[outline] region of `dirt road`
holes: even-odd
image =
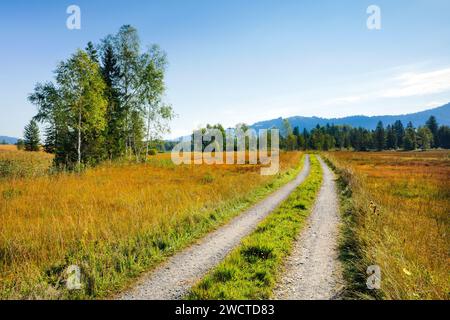
[[[175,255],[166,262],[150,273],[142,278],[135,287],[120,295],[118,299],[136,299],[169,300],[180,299],[186,294],[193,284],[203,276],[212,268],[218,264],[230,251],[240,243],[241,239],[247,235],[272,211],[300,184],[302,183],[309,173],[310,165],[309,156],[306,156],[303,168],[301,172],[295,179],[279,189],[263,200],[231,221],[231,222],[208,235],[197,243]]]
[[[274,298],[282,300],[307,300],[330,299],[336,298],[343,283],[338,259],[337,244],[338,228],[340,219],[337,194],[333,174],[326,164],[319,158],[323,171],[323,183],[311,215],[306,226],[296,241],[292,254],[286,261],[284,274],[274,293]]]

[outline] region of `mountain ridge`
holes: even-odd
[[[9,144],[16,144],[18,140],[18,138],[6,136],[0,136],[0,143],[4,142],[4,141],[8,143]]]
[[[450,102],[442,106],[418,112],[398,115],[386,115],[372,116],[356,115],[339,118],[325,118],[313,116],[312,117],[296,116],[285,118],[288,119],[293,128],[298,126],[300,130],[306,129],[310,130],[318,125],[325,126],[326,124],[343,125],[349,125],[353,127],[362,127],[370,130],[375,129],[378,122],[382,121],[385,126],[393,123],[397,120],[401,120],[405,127],[410,120],[416,128],[417,127],[425,124],[425,123],[431,115],[435,116],[440,125],[450,125]],[[274,127],[278,128],[282,128],[284,118],[279,118],[257,122],[250,126],[254,129],[269,129]]]

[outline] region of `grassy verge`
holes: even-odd
[[[285,257],[289,255],[295,238],[298,234],[311,210],[322,181],[322,174],[320,164],[315,156],[311,156],[311,172],[307,179],[272,213],[261,223],[253,233],[244,239],[239,247],[234,250],[213,270],[193,288],[187,298],[194,300],[221,299],[269,299]]]
[[[160,220],[152,221],[152,216],[135,214],[139,210],[145,212],[151,208],[143,205],[144,198],[134,206],[129,200],[120,204],[127,209],[123,214],[110,214],[111,208],[105,207],[102,211],[95,214],[89,206],[80,211],[84,219],[78,218],[80,223],[88,223],[100,216],[106,218],[96,224],[96,230],[77,233],[71,229],[66,233],[63,228],[68,223],[60,224],[57,219],[76,217],[75,208],[71,207],[70,214],[58,213],[51,215],[38,205],[40,210],[38,218],[50,217],[50,223],[55,222],[57,234],[48,224],[29,222],[34,216],[28,216],[28,222],[21,225],[29,230],[22,235],[30,234],[31,227],[36,225],[45,231],[46,235],[60,235],[52,241],[42,244],[46,238],[39,236],[37,245],[43,245],[41,250],[25,247],[13,233],[6,234],[7,228],[1,225],[1,239],[5,245],[0,247],[0,299],[86,299],[110,297],[132,283],[143,272],[150,270],[168,257],[231,219],[281,186],[292,180],[302,169],[304,156],[301,162],[295,161],[296,165],[288,167],[275,177],[245,193],[231,197],[212,197],[215,202],[186,209],[178,216],[162,211]],[[192,171],[188,168],[176,168],[183,180],[162,194],[158,193],[150,199],[163,200],[170,196],[172,203],[177,203],[175,194],[184,188],[181,182],[194,180],[192,184],[199,185],[194,178],[202,176],[201,168]],[[81,269],[83,290],[67,291],[65,287],[66,270],[69,265],[78,265]],[[8,194],[8,198],[4,196],[0,200],[12,206],[11,202],[26,194]],[[60,259],[49,255],[37,256],[38,253],[56,251],[64,253]],[[230,172],[234,180],[225,180],[233,182],[238,178],[245,179],[245,171]],[[85,198],[86,205],[97,205],[102,195],[96,193],[96,200]],[[107,223],[112,226],[121,226],[116,233],[103,229]],[[211,173],[218,179],[226,178],[225,172],[218,170]],[[202,182],[211,189],[215,183],[210,176],[208,181]],[[89,180],[94,173],[89,171],[83,177],[76,178]],[[32,254],[31,258],[20,264],[17,258],[26,257]],[[118,201],[116,193],[108,193],[108,199],[112,198]],[[159,210],[165,209],[154,202],[148,202]],[[164,177],[154,177],[158,182],[168,178],[166,172]],[[141,183],[146,186],[152,181],[143,178]],[[79,188],[88,188],[92,184],[82,184]],[[148,170],[152,168],[146,166],[135,169]],[[105,173],[110,176],[114,166]],[[150,197],[151,193],[143,192],[143,196]],[[90,233],[100,230],[94,237]],[[95,179],[94,188],[100,180]],[[69,237],[73,232],[75,241]],[[98,172],[104,172],[99,167]],[[26,263],[30,260],[34,263]],[[29,182],[18,182],[25,184]]]
[[[343,276],[346,284],[345,288],[340,294],[340,298],[345,300],[360,299],[370,299],[377,298],[377,291],[369,290],[366,284],[367,276],[364,272],[364,266],[362,249],[360,244],[357,239],[357,222],[355,213],[356,209],[352,200],[352,190],[351,186],[352,176],[349,171],[336,167],[334,163],[326,156],[322,156],[327,165],[338,175],[337,184],[339,192],[339,202],[342,222],[340,226],[339,251],[339,258],[343,267]]]
[[[448,256],[450,245],[448,234],[450,222],[448,213],[450,184],[448,178],[450,171],[448,152],[439,151],[429,152],[375,152],[371,153],[331,152],[326,155],[340,177],[341,204],[343,219],[340,253],[348,286],[343,298],[352,299],[384,299],[388,300],[437,299],[449,299]],[[368,290],[365,283],[367,278],[366,269],[372,265],[377,265],[381,271],[381,288],[376,290]]]

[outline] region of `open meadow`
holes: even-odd
[[[35,177],[44,175],[48,173],[52,163],[53,155],[42,152],[31,152],[19,151],[15,145],[0,145],[0,179],[5,178]]]
[[[388,299],[449,299],[450,285],[449,273],[450,229],[450,151],[428,151],[426,152],[329,152],[326,157],[337,167],[343,181],[342,206],[345,222],[343,227],[342,256],[346,268],[345,273],[349,284],[348,297],[363,297],[367,295]],[[378,265],[381,269],[381,289],[369,292],[365,288],[366,270],[369,265]]]
[[[80,174],[70,173],[48,173],[52,157],[44,153],[27,153],[15,150],[11,147],[1,147],[0,154],[0,221],[0,299],[43,298],[49,299],[68,298],[95,298],[108,297],[122,289],[141,273],[150,269],[170,255],[217,227],[294,177],[301,167],[302,152],[281,153],[280,158],[281,171],[276,176],[261,176],[259,165],[219,165],[175,166],[170,159],[170,154],[161,154],[151,157],[147,163],[106,163]],[[64,287],[65,270],[70,265],[79,265],[83,272],[83,291],[68,292]]]

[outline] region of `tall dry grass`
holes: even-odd
[[[19,151],[15,145],[0,145],[0,179],[5,178],[12,178],[35,177],[47,174],[52,163],[53,159],[52,155],[42,152],[31,152]]]
[[[87,298],[108,296],[124,286],[134,277],[162,260],[167,256],[225,221],[279,185],[294,177],[299,168],[301,153],[281,153],[281,174],[274,176],[260,176],[260,166],[248,165],[224,165],[174,166],[170,160],[170,155],[165,154],[152,157],[147,164],[106,164],[81,174],[62,174],[32,178],[0,179],[0,298]],[[78,292],[67,292],[64,288],[64,269],[74,263],[82,268],[84,289]]]
[[[338,152],[329,153],[328,157],[346,175],[352,191],[351,204],[351,212],[354,224],[352,232],[359,258],[352,261],[356,264],[356,271],[364,279],[367,265],[380,265],[382,272],[381,291],[373,292],[377,298],[392,299],[449,299],[450,285],[450,235],[450,153],[446,151],[434,152],[392,152],[370,153]]]

